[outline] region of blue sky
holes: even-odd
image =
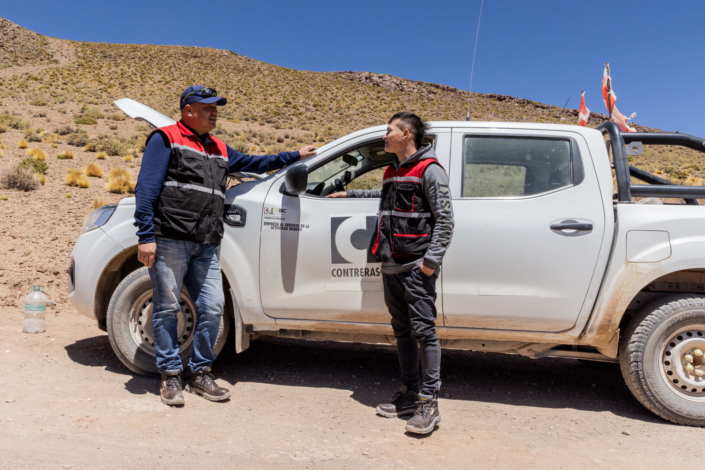
[[[0,15],[44,35],[83,41],[120,43],[175,44],[227,49],[266,62],[297,69],[320,71],[372,71],[468,89],[475,34],[481,0],[391,1],[265,1],[250,2],[213,0],[209,2],[117,0],[113,2],[77,0],[45,1],[5,2]],[[637,112],[636,122],[652,127],[705,136],[705,26],[705,4],[702,0],[658,1],[485,0],[474,72],[473,91],[510,95],[562,106],[570,96],[569,107],[578,107],[581,88],[585,90],[588,108],[605,114],[600,89],[604,62],[610,62],[619,111],[626,115]]]

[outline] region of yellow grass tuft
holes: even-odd
[[[3,155],[3,153],[1,149],[0,151],[0,157],[4,156]]]
[[[124,155],[123,157],[123,161],[128,162],[134,161],[133,160],[133,156],[131,155]]]
[[[135,183],[132,182],[131,174],[125,168],[114,168],[109,174],[108,180],[106,187],[109,192],[120,194],[127,193],[134,193]]]
[[[67,185],[71,186],[75,186],[83,188],[88,188],[90,183],[83,169],[75,169],[69,168],[67,174],[65,178]]]
[[[54,143],[52,143],[51,146],[53,148],[58,148],[58,144]]]
[[[35,179],[37,179],[40,184],[43,185],[46,183],[46,175],[42,174],[44,173],[38,173],[40,174],[35,173],[34,175]]]
[[[64,151],[57,156],[57,158],[62,159],[73,159],[75,155],[73,152],[69,151]]]
[[[25,149],[29,147],[29,145],[25,140],[21,140],[18,144],[18,148],[23,149]]]
[[[101,178],[105,175],[104,174],[103,170],[97,165],[92,163],[87,166],[86,171],[86,175],[92,177],[96,177]]]
[[[54,144],[54,143],[58,141],[60,136],[59,135],[55,133],[50,133],[52,134],[46,134],[43,136],[42,143]]]
[[[98,152],[96,155],[96,159],[101,160],[105,160],[107,155],[105,152]]]
[[[93,210],[100,208],[106,205],[110,204],[110,201],[99,196],[94,199],[93,204]]]
[[[41,149],[36,148],[32,148],[26,152],[27,155],[35,159],[36,160],[44,161],[46,158],[46,153]]]

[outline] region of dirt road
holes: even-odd
[[[131,374],[114,356],[107,338],[92,322],[65,305],[59,314],[49,309],[46,334],[36,335],[21,334],[22,309],[15,307],[0,307],[0,375],[0,469],[90,469],[153,468],[188,469],[215,465],[219,468],[310,468],[333,469],[366,468],[620,469],[625,468],[653,469],[671,467],[696,468],[705,430],[667,424],[642,407],[629,393],[616,366],[587,367],[571,360],[531,360],[515,356],[450,351],[443,354],[442,424],[434,434],[421,438],[403,433],[404,420],[376,417],[373,406],[395,392],[397,363],[393,350],[383,347],[261,339],[242,355],[234,355],[232,337],[215,366],[220,382],[233,388],[233,398],[227,403],[211,403],[188,393],[186,406],[178,410],[159,403],[157,380]]]

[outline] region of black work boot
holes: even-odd
[[[184,397],[182,389],[181,377],[180,373],[162,373],[161,375],[160,394],[162,403],[172,406],[184,405],[185,403]]]
[[[205,368],[200,371],[193,373],[188,381],[186,387],[186,391],[200,395],[211,401],[222,401],[230,398],[231,393],[228,389],[218,386],[215,382],[214,377],[209,368]]]
[[[419,405],[419,397],[417,393],[409,390],[404,384],[399,391],[395,394],[390,403],[378,405],[376,409],[377,413],[385,417],[396,417],[415,413]]]
[[[427,398],[419,395],[418,408],[415,414],[407,423],[405,429],[407,432],[419,434],[427,434],[433,431],[435,427],[441,420],[437,397]]]

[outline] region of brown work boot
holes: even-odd
[[[165,404],[172,406],[177,406],[184,405],[185,403],[184,397],[182,389],[181,377],[179,373],[162,373],[161,378],[160,391],[161,401]]]
[[[419,406],[419,398],[418,394],[412,391],[408,390],[406,386],[402,385],[401,389],[397,392],[389,403],[378,405],[376,409],[377,413],[385,417],[397,417],[409,414],[414,414]]]
[[[208,368],[205,368],[200,371],[193,373],[186,386],[186,391],[200,395],[211,401],[222,401],[230,398],[231,392],[227,389],[219,386],[215,383],[213,375]]]

